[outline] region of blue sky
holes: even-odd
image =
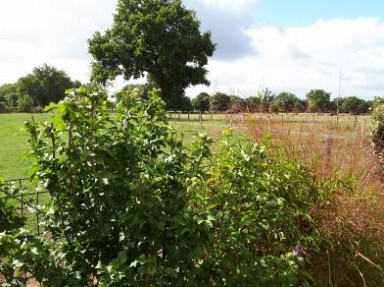
[[[252,15],[253,23],[258,26],[269,25],[277,25],[283,28],[298,26],[305,26],[309,25],[320,18],[327,20],[337,18],[352,19],[362,17],[382,18],[384,14],[384,1],[376,0],[284,0],[265,0],[253,5],[249,14]]]
[[[333,97],[338,95],[339,77],[341,71],[341,96],[350,96],[355,95],[369,100],[374,96],[384,96],[384,1],[373,0],[203,0],[183,0],[187,8],[195,10],[200,21],[202,30],[210,30],[217,49],[208,66],[210,86],[199,86],[188,88],[186,92],[191,98],[203,91],[214,93],[219,91],[239,95],[245,97],[255,95],[261,87],[267,87],[276,93],[283,91],[293,92],[303,99],[310,89],[319,88],[331,92]],[[91,58],[87,51],[87,40],[96,31],[103,31],[112,25],[113,15],[118,0],[3,0],[0,6],[0,84],[13,82],[30,72],[32,68],[47,63],[65,71],[73,78],[86,83],[89,79],[89,70]],[[123,79],[118,79],[110,90],[115,90],[124,85]]]

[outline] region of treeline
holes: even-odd
[[[42,111],[44,106],[48,105],[51,102],[58,102],[65,97],[65,90],[74,87],[78,87],[82,84],[78,81],[74,81],[63,71],[51,66],[44,64],[44,65],[34,68],[32,72],[21,78],[15,83],[10,83],[0,86],[0,112],[9,112],[13,111],[24,112]]]
[[[321,89],[314,89],[309,91],[306,95],[305,99],[301,99],[294,94],[289,92],[282,92],[275,94],[266,88],[261,90],[254,96],[243,98],[236,95],[230,95],[220,92],[210,95],[207,93],[201,93],[191,101],[192,110],[203,112],[226,112],[230,113],[247,112],[275,113],[279,112],[290,113],[310,112],[331,113],[337,113],[364,114],[369,113],[371,109],[379,104],[384,102],[384,98],[376,97],[371,101],[367,101],[363,99],[353,96],[337,98],[331,100],[331,94]]]
[[[200,112],[236,113],[245,112],[276,113],[298,113],[307,112],[365,114],[370,112],[377,105],[384,102],[384,98],[376,97],[372,100],[368,101],[355,96],[344,97],[331,99],[331,93],[321,89],[312,89],[306,94],[305,99],[301,99],[293,93],[284,91],[276,94],[267,88],[262,88],[253,96],[243,98],[237,95],[231,95],[221,92],[217,92],[211,95],[207,93],[203,92],[199,94],[191,100],[188,96],[183,95],[175,102],[169,108],[173,110],[189,112],[193,111]],[[0,112],[10,112],[14,111],[23,112],[41,112],[45,106],[52,102],[57,103],[65,97],[65,91],[70,88],[78,87],[82,84],[78,81],[74,81],[63,71],[51,66],[45,64],[33,69],[32,73],[20,78],[16,83],[5,84],[0,87]],[[128,92],[134,89],[139,89],[142,93],[147,94],[149,90],[156,88],[153,84],[148,83],[143,85],[128,85],[121,91]]]

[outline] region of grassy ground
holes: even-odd
[[[23,178],[28,177],[28,172],[31,166],[32,162],[27,155],[28,148],[27,144],[28,138],[28,134],[23,129],[24,121],[31,120],[32,116],[37,120],[45,120],[49,116],[45,114],[18,114],[0,114],[0,178],[7,180]],[[201,132],[209,134],[212,138],[216,139],[220,136],[222,129],[230,127],[230,117],[227,115],[203,115],[203,120],[201,123],[198,115],[190,115],[189,121],[187,115],[180,115],[180,118],[177,114],[170,116],[170,125],[175,128],[178,133],[183,136],[183,140],[187,147],[194,141],[194,136]]]
[[[27,158],[27,147],[28,135],[23,129],[23,123],[28,120],[31,120],[32,116],[38,119],[43,119],[48,116],[44,114],[15,114],[0,114],[0,178],[3,178],[7,180],[26,177],[32,161]]]

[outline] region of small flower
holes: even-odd
[[[300,243],[298,242],[294,249],[292,253],[293,253],[293,256],[300,256],[302,253],[302,247]]]

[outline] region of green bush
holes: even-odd
[[[215,286],[296,286],[313,282],[309,273],[309,264],[310,255],[317,251],[319,235],[316,230],[309,214],[309,208],[310,202],[315,201],[317,196],[314,188],[311,184],[311,177],[303,168],[296,164],[280,163],[265,155],[263,146],[256,145],[240,139],[239,135],[234,135],[230,132],[226,132],[224,140],[221,144],[218,151],[211,159],[211,165],[207,171],[207,177],[203,183],[205,188],[206,202],[210,207],[211,215],[214,220],[211,250],[209,254],[209,265]],[[291,252],[295,247],[304,249],[306,261]]]
[[[371,131],[372,139],[375,149],[376,153],[382,153],[384,150],[384,104],[383,104],[376,106],[373,111],[371,121]]]
[[[133,94],[117,96],[115,114],[108,114],[107,95],[102,91],[80,88],[71,91],[66,99],[57,105],[52,105],[45,110],[56,110],[55,116],[47,123],[28,122],[27,128],[31,135],[30,144],[37,163],[34,175],[38,190],[48,190],[51,199],[43,225],[44,233],[42,237],[20,234],[10,239],[17,247],[7,263],[9,269],[17,270],[17,276],[6,273],[7,281],[22,285],[26,274],[30,274],[43,286],[285,286],[308,285],[312,282],[309,263],[312,254],[317,250],[318,234],[309,215],[309,203],[316,198],[316,191],[311,184],[311,177],[300,165],[278,162],[264,154],[262,146],[254,145],[227,131],[218,153],[211,153],[209,138],[201,135],[188,153],[166,123],[164,104],[154,92],[150,92],[147,99]]]
[[[31,96],[27,95],[23,95],[19,97],[17,101],[17,107],[19,111],[24,112],[31,112],[33,108],[33,99]]]

